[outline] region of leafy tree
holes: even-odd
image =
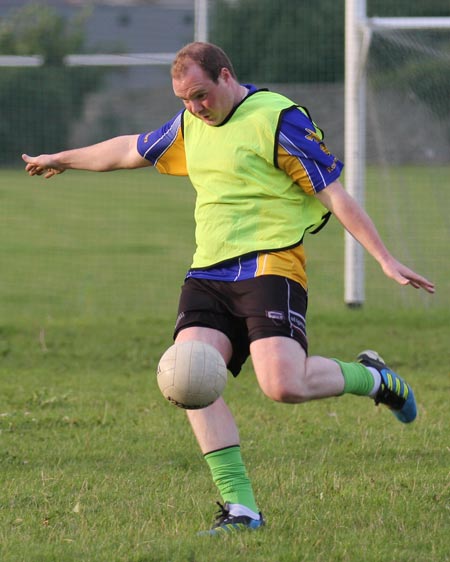
[[[211,39],[223,47],[235,64],[237,74],[243,80],[259,82],[290,82],[335,81],[342,79],[344,68],[344,3],[331,0],[322,0],[318,3],[307,0],[285,0],[278,2],[271,0],[218,0],[213,15]]]
[[[80,16],[70,21],[66,20],[47,4],[32,3],[12,12],[10,16],[0,23],[0,50],[1,54],[22,55],[43,55],[45,65],[61,65],[65,55],[82,51],[84,38],[83,25],[87,12],[81,12]]]
[[[344,80],[345,36],[345,1],[323,0],[312,2],[308,0],[217,0],[212,14],[211,29],[211,40],[222,46],[232,59],[240,79],[259,83],[270,82],[335,82]],[[428,0],[424,2],[407,2],[403,0],[367,0],[367,12],[369,16],[439,16],[448,15],[448,0]],[[393,49],[388,53],[382,54],[375,51],[374,55],[382,64],[397,67],[406,61]]]
[[[0,76],[0,106],[2,110],[2,117],[0,121],[0,164],[17,162],[21,152],[26,151],[30,153],[55,151],[65,146],[71,125],[81,112],[85,96],[99,86],[102,74],[97,69],[77,67],[65,67],[64,62],[65,55],[82,51],[84,39],[83,25],[86,14],[69,22],[48,5],[33,3],[11,13],[9,17],[0,21],[0,55],[42,55],[43,65],[39,67],[24,68],[20,67],[2,69]]]

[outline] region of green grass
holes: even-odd
[[[435,203],[422,226],[406,251],[435,273],[441,289],[434,300],[412,290],[399,302],[398,290],[368,263],[368,304],[361,310],[346,310],[342,305],[342,237],[338,225],[332,223],[322,235],[309,239],[311,290],[309,329],[311,352],[348,359],[368,345],[378,348],[415,388],[421,414],[412,426],[399,425],[390,413],[366,400],[348,396],[294,407],[273,403],[261,395],[249,361],[241,375],[227,384],[226,397],[240,425],[244,457],[268,525],[264,530],[215,540],[197,538],[195,532],[210,525],[217,493],[182,412],[161,399],[154,374],[159,356],[170,343],[180,283],[192,251],[192,195],[185,180],[171,180],[146,171],[123,174],[66,174],[50,182],[27,178],[21,171],[2,172],[0,186],[0,558],[4,562],[201,562],[237,560],[252,562],[344,561],[435,562],[450,560],[448,544],[450,503],[448,407],[449,311],[447,250],[441,239],[445,223]],[[373,195],[369,199],[384,231],[383,215]],[[418,178],[417,190],[423,187],[421,173],[403,169],[403,174]],[[432,252],[424,251],[428,237],[433,240]]]

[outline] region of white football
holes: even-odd
[[[221,396],[227,381],[227,369],[224,360],[219,352],[212,346],[199,341],[192,340],[172,345],[163,355],[159,362],[157,370],[157,381],[160,389],[165,398],[178,407],[186,409],[200,409],[210,405]]]

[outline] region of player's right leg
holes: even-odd
[[[223,399],[219,398],[216,402],[204,409],[187,411],[188,419],[209,467],[214,481],[218,488],[224,504],[219,503],[220,511],[212,528],[198,534],[202,535],[213,535],[244,530],[252,530],[264,526],[264,520],[257,506],[252,486],[242,459],[237,428],[231,412]]]
[[[264,521],[256,503],[251,483],[241,456],[239,433],[232,414],[222,398],[220,398],[206,408],[195,410],[187,410],[187,415],[195,436],[221,495],[224,505],[219,504],[221,508],[221,512],[212,528],[200,534],[212,535],[249,529],[253,530],[262,526]],[[222,355],[227,365],[232,355],[232,348],[231,343],[227,336],[218,330],[201,326],[190,326],[179,331],[175,343],[191,340],[202,341],[215,347]]]

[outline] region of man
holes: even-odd
[[[342,164],[331,154],[322,141],[322,132],[311,120],[306,110],[281,95],[239,83],[227,55],[215,45],[197,42],[188,45],[178,52],[172,66],[173,93],[184,103],[184,109],[156,132],[117,137],[89,147],[34,157],[23,155],[29,175],[43,175],[48,178],[70,169],[105,171],[154,165],[161,173],[189,176],[197,192],[196,211],[196,251],[182,290],[174,336],[176,341],[201,340],[214,346],[222,355],[230,371],[236,376],[250,353],[259,385],[268,398],[282,402],[297,403],[349,393],[370,397],[388,407],[401,422],[409,423],[417,416],[413,390],[373,351],[362,352],[354,363],[308,355],[305,322],[307,303],[307,284],[303,238],[307,231],[318,231],[331,212],[379,263],[384,273],[399,283],[434,292],[434,285],[395,259],[383,244],[370,218],[345,191],[339,181]],[[224,501],[215,525],[206,534],[258,528],[264,524],[241,456],[238,430],[225,401],[221,398],[205,409],[187,411],[190,423]]]

